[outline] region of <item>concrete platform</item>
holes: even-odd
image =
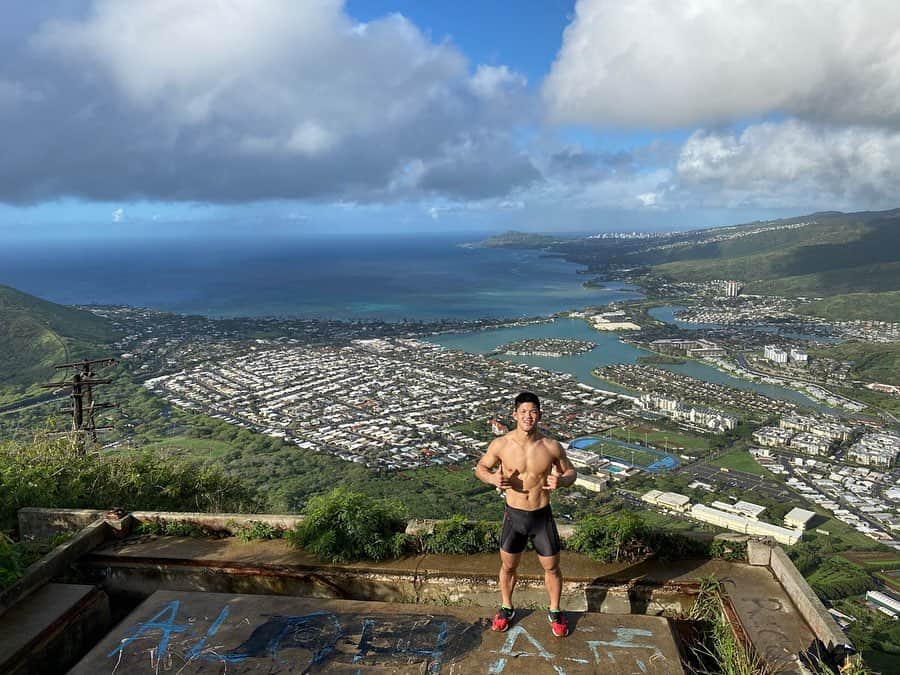
[[[544,611],[521,610],[507,633],[493,633],[483,609],[230,594],[157,591],[106,636],[70,673],[74,675],[171,672],[186,675],[197,673],[380,673],[469,675],[479,673],[501,674],[562,675],[589,673],[639,673],[651,675],[682,675],[678,648],[666,619],[659,617],[569,613],[571,633],[566,639],[552,636]]]
[[[84,653],[86,645],[93,644],[105,631],[109,618],[109,607],[106,595],[92,586],[54,583],[43,586],[0,616],[0,672],[7,674],[57,672],[61,664],[70,665]]]
[[[366,601],[470,604],[492,609],[497,600],[497,554],[458,556],[425,555],[383,562],[324,566],[310,555],[280,541],[244,542],[234,538],[208,539],[170,537],[151,537],[112,542],[88,557],[85,564],[95,568],[111,591],[121,589],[145,596],[160,588],[185,591],[203,590],[229,594],[253,594],[262,593]],[[799,671],[800,656],[812,650],[817,638],[770,568],[721,560],[650,561],[637,564],[601,564],[575,552],[562,551],[561,564],[565,578],[562,607],[568,609],[622,616],[686,612],[694,599],[690,589],[706,576],[720,579],[734,607],[738,620],[761,657],[788,673]],[[533,552],[523,556],[516,593],[517,604],[524,607],[546,605],[542,570]]]

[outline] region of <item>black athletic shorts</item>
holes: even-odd
[[[542,556],[552,556],[559,553],[561,546],[560,539],[549,503],[543,508],[531,511],[506,506],[500,542],[500,549],[508,553],[517,554],[524,551],[529,537],[533,538],[533,545],[538,554]]]

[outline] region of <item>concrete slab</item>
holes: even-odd
[[[548,675],[595,673],[638,673],[676,675],[683,673],[676,644],[667,620],[660,617],[569,613],[571,632],[569,638],[553,638],[544,612],[521,610],[507,633],[492,633],[484,611],[476,608],[444,607],[267,596],[157,591],[108,635],[71,671],[71,675],[176,672],[185,675],[197,673],[380,673],[469,675],[473,673]]]
[[[39,589],[0,616],[0,673],[13,673],[53,672],[44,669],[40,665],[71,664],[84,653],[86,644],[92,644],[104,633],[109,621],[109,609],[106,595],[89,585],[50,583]]]
[[[746,565],[736,566],[727,577],[721,577],[724,588],[736,611],[742,625],[759,655],[778,673],[809,672],[802,669],[800,655],[808,653],[816,647],[816,636],[769,568]]]

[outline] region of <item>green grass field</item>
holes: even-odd
[[[601,441],[589,446],[584,449],[609,457],[621,460],[622,462],[635,464],[638,466],[648,466],[660,460],[661,456],[655,453],[637,449],[633,450],[629,448],[625,448],[613,443]]]
[[[185,436],[177,436],[163,439],[145,445],[139,450],[151,450],[155,452],[164,452],[172,455],[181,456],[205,460],[219,459],[235,449],[234,445],[224,441],[194,438]]]
[[[644,442],[646,438],[647,443],[661,450],[665,449],[667,444],[670,452],[677,452],[676,448],[682,448],[689,453],[694,454],[706,452],[709,448],[709,440],[703,436],[668,430],[663,430],[648,425],[644,425],[628,430],[624,428],[613,428],[604,434],[618,439]]]
[[[774,475],[758,463],[748,452],[741,450],[735,450],[726,453],[708,462],[710,465],[737,470],[767,478],[775,479]]]

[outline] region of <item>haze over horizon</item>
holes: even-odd
[[[108,238],[369,232],[599,231],[687,229],[798,215],[819,210],[872,210],[896,207],[900,157],[900,5],[883,0],[738,2],[641,0],[543,0],[517,4],[514,12],[503,2],[418,3],[410,0],[207,1],[145,0],[56,0],[8,8],[0,33],[0,115],[4,152],[0,162],[0,233],[6,241],[87,237]]]

